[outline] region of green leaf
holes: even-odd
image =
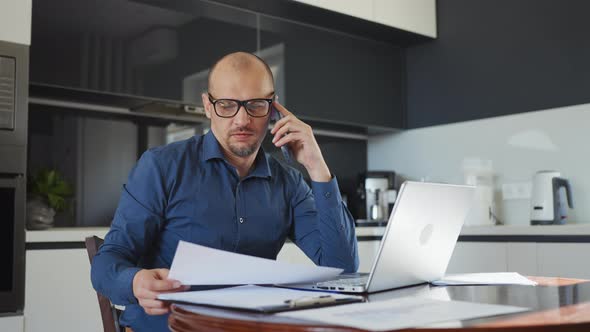
[[[63,196],[70,196],[74,193],[70,185],[64,181],[60,179],[55,185],[52,190],[55,194]]]
[[[56,212],[60,212],[64,210],[66,204],[65,199],[61,197],[53,194],[48,194],[48,198],[49,204]]]
[[[47,183],[48,187],[51,187],[55,185],[57,179],[57,175],[55,170],[50,170],[47,176]]]
[[[35,174],[31,175],[29,184],[28,182],[29,193],[40,197],[46,201],[50,206],[58,212],[66,210],[69,204],[66,198],[73,196],[74,192],[72,187],[62,176],[58,171],[54,170],[41,169]]]

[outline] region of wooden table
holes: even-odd
[[[474,331],[478,332],[491,331],[590,331],[590,281],[585,280],[560,278],[528,277],[538,282],[540,286],[459,286],[435,287],[424,285],[366,295],[368,302],[381,301],[406,296],[429,293],[435,298],[442,292],[452,300],[458,300],[494,304],[514,305],[530,308],[530,312],[453,322],[445,327],[444,331]],[[358,331],[358,329],[310,322],[272,315],[249,313],[198,306],[173,305],[169,320],[169,327],[176,332],[199,331]],[[439,327],[427,326],[410,330],[413,331],[441,331]]]

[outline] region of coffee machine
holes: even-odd
[[[359,186],[357,190],[360,205],[364,203],[364,209],[360,209],[358,217],[360,220],[374,222],[383,222],[387,221],[396,199],[395,180],[395,172],[387,171],[368,171],[359,178]]]

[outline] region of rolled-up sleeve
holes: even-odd
[[[165,180],[161,173],[155,155],[148,150],[142,156],[135,167],[130,173],[127,184],[123,186],[122,194],[109,232],[106,236],[104,242],[93,259],[91,270],[91,280],[94,288],[100,293],[107,297],[115,304],[123,305],[137,303],[132,287],[132,282],[135,275],[141,268],[137,267],[139,259],[148,251],[157,235],[162,224],[166,201],[166,195]]]
[[[342,268],[347,272],[356,272],[359,264],[357,244],[354,225],[354,219],[342,201],[336,177],[327,182],[311,182],[311,189],[300,175],[294,187],[294,194],[291,202],[294,218],[291,238],[300,249],[318,265]]]

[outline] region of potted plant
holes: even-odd
[[[52,227],[54,223],[54,217],[56,213],[64,211],[69,208],[69,203],[67,199],[73,196],[73,190],[70,184],[65,181],[60,173],[56,170],[52,170],[42,169],[30,177],[28,181],[27,218],[27,229],[46,229]]]

